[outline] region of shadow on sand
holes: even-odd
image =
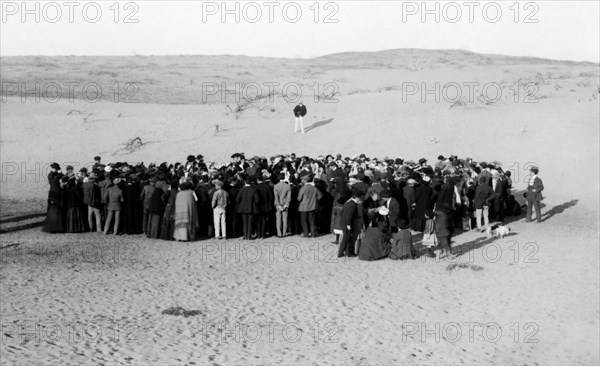
[[[334,118],[330,118],[330,119],[319,121],[312,124],[306,128],[305,127],[305,132],[312,131],[312,130],[322,126],[328,124],[334,120]]]
[[[545,213],[542,213],[542,222],[544,222],[556,215],[562,214],[565,210],[574,206],[578,203],[578,199],[575,199],[553,207]]]
[[[454,255],[461,256],[473,250],[478,249],[492,243],[498,239],[494,238],[489,238],[486,236],[481,236],[474,240],[462,244],[458,246],[453,246],[452,251]],[[578,203],[578,200],[572,200],[556,206],[552,208],[545,213],[542,214],[542,222],[544,222],[553,216],[561,214],[567,209],[574,206]],[[504,224],[516,221],[526,216],[526,207],[520,216],[513,216],[505,219]],[[519,234],[515,232],[510,232],[505,238],[517,235]]]

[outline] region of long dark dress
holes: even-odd
[[[209,236],[209,226],[211,226],[213,222],[213,217],[210,197],[209,195],[210,185],[205,183],[200,183],[195,191],[198,201],[196,202],[197,208],[197,212],[199,224],[197,235],[200,238]]]
[[[412,219],[410,221],[410,227],[412,230],[422,232],[424,229],[426,220],[425,215],[426,211],[433,208],[432,198],[433,192],[432,188],[428,184],[422,183],[417,189],[415,193],[415,207]]]
[[[156,239],[160,238],[160,229],[164,212],[165,206],[163,199],[164,192],[162,188],[157,187],[152,194],[149,211],[149,215],[147,233],[147,237]]]
[[[389,255],[391,248],[389,241],[389,237],[386,236],[379,227],[370,227],[365,232],[363,240],[359,250],[358,256],[360,260],[365,260],[369,261],[382,259],[387,257]]]
[[[48,196],[48,202],[47,213],[43,229],[44,232],[55,233],[60,233],[65,232],[64,203],[64,192],[60,185],[60,176],[54,176],[50,182],[50,188]]]
[[[229,193],[230,203],[226,209],[226,216],[227,238],[236,238],[241,236],[241,220],[236,207],[236,200],[237,194],[239,190],[239,186],[235,185],[230,187],[228,193]]]
[[[68,186],[66,190],[66,232],[71,233],[77,233],[86,231],[85,221],[81,211],[82,201],[82,197],[83,195],[80,189],[75,183],[74,181],[70,181]]]
[[[139,198],[141,193],[140,185],[135,182],[126,183],[122,188],[124,201],[122,206],[121,215],[121,227],[124,233],[131,235],[141,234],[143,232],[142,228],[143,224],[143,208],[142,203]]]
[[[164,198],[166,203],[161,226],[160,234],[160,238],[164,240],[173,240],[174,226],[175,201],[178,193],[178,189],[171,189],[165,193]]]

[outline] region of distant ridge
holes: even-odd
[[[382,57],[397,56],[395,57],[418,56],[429,57],[437,55],[469,57],[490,60],[504,61],[510,64],[527,63],[559,64],[600,65],[600,63],[585,61],[560,60],[530,56],[513,56],[498,54],[486,54],[460,49],[437,49],[399,48],[397,49],[391,49],[375,51],[347,51],[306,58],[252,56],[237,54],[208,55],[198,54],[162,55],[109,55],[105,56],[93,55],[64,55],[54,56],[36,55],[14,56],[0,56],[0,59],[16,59],[39,58],[57,59],[58,58],[74,58],[85,59],[89,58],[100,59],[115,58],[130,59],[165,59],[181,57],[202,58],[219,58],[228,57],[249,60],[267,60],[274,61],[283,60],[299,62],[299,63],[311,61],[336,60],[342,58],[354,58],[361,57],[367,59],[376,59]]]

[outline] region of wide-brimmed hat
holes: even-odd
[[[53,169],[60,170],[61,168],[59,164],[55,162],[53,163],[49,166]]]

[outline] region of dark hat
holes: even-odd
[[[59,170],[61,169],[60,165],[57,163],[55,162],[51,164],[50,167],[54,169]]]
[[[438,158],[438,160],[445,160],[445,157],[443,155],[439,155]]]
[[[427,162],[427,159],[423,158],[422,158],[418,160],[419,164],[423,164],[423,163]]]
[[[195,157],[199,160],[203,160],[204,156],[203,158],[203,155],[199,154]]]
[[[235,153],[231,155],[231,157],[232,159],[240,157],[240,154],[239,153]]]
[[[101,160],[101,157],[100,156],[96,156],[95,155],[94,160]]]
[[[187,157],[187,161],[190,162],[194,161],[195,160],[197,159],[192,155],[188,155]]]
[[[407,220],[403,218],[399,218],[397,222],[397,224],[398,228],[404,230],[408,229],[408,222]]]
[[[485,162],[481,162],[480,165],[482,168],[487,168],[488,164]]]

